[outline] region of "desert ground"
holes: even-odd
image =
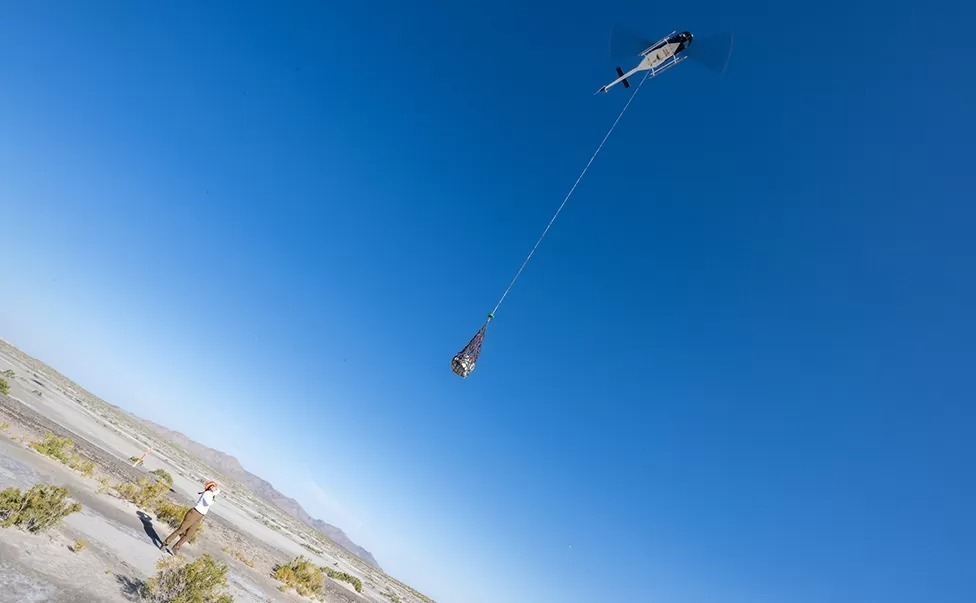
[[[141,584],[157,572],[157,562],[170,556],[156,545],[173,530],[156,516],[151,508],[140,508],[119,495],[113,486],[151,476],[148,472],[162,468],[174,478],[166,499],[180,505],[192,506],[206,479],[217,479],[225,493],[206,517],[200,536],[179,551],[180,556],[191,560],[205,554],[227,566],[227,591],[235,602],[306,601],[314,600],[282,585],[272,574],[274,568],[301,555],[319,565],[360,579],[361,593],[350,582],[326,577],[323,591],[317,600],[339,603],[433,603],[430,599],[366,563],[306,525],[223,476],[175,444],[151,432],[130,415],[88,393],[59,373],[0,340],[0,373],[11,370],[9,395],[0,394],[0,490],[11,487],[26,490],[37,483],[67,487],[71,499],[81,504],[81,511],[69,515],[55,528],[35,535],[14,527],[0,528],[0,603],[57,603],[103,601],[139,601]],[[90,477],[62,462],[39,453],[29,445],[49,434],[72,439],[77,457],[94,462],[95,469]],[[131,458],[141,456],[148,448],[153,448],[142,464],[134,467]],[[86,548],[74,553],[71,545],[82,539]]]

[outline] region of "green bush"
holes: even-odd
[[[55,526],[67,515],[81,510],[81,505],[77,503],[67,503],[68,490],[63,487],[41,484],[34,486],[25,493],[15,488],[8,488],[0,492],[0,527],[18,526],[32,533],[41,532]]]
[[[272,576],[288,587],[294,588],[300,595],[314,597],[321,595],[324,588],[324,578],[321,569],[303,556],[299,556],[287,564],[279,565],[274,568]]]
[[[34,442],[30,443],[30,447],[44,455],[57,460],[80,472],[86,477],[91,477],[95,469],[95,462],[83,459],[81,456],[73,452],[74,443],[70,438],[54,436],[54,434],[48,433],[41,442]]]
[[[227,566],[214,561],[207,553],[191,563],[179,557],[167,557],[158,562],[156,575],[148,579],[141,589],[141,598],[152,603],[232,603],[232,596],[223,591],[227,586]]]
[[[41,442],[32,442],[29,446],[42,454],[67,464],[71,459],[72,451],[74,444],[70,438],[54,436],[54,434],[48,433]]]
[[[165,500],[161,500],[156,503],[154,511],[157,519],[164,522],[174,529],[180,526],[186,513],[190,507],[173,504]]]
[[[360,579],[347,573],[334,570],[325,566],[324,570],[329,577],[335,580],[345,581],[353,585],[356,591],[362,593],[362,583]]]
[[[12,369],[8,369],[0,373],[0,375],[4,378],[8,379],[12,379],[15,377],[15,373]]]
[[[163,469],[157,469],[149,472],[156,477],[161,481],[167,484],[167,487],[172,487],[173,481],[173,476]]]
[[[4,378],[0,378],[0,394],[7,395],[10,391],[10,386],[8,382]]]
[[[131,502],[144,509],[152,509],[161,499],[164,494],[169,490],[169,486],[162,482],[143,477],[138,480],[136,484],[129,482],[122,483],[115,487],[116,491],[122,498]]]

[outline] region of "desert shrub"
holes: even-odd
[[[10,422],[3,422],[0,426],[0,431],[5,431],[9,430],[10,426]]]
[[[0,378],[0,394],[8,395],[10,390],[10,385],[4,378]]]
[[[8,369],[0,373],[0,375],[4,378],[8,379],[12,379],[15,377],[15,373],[12,369]]]
[[[305,548],[310,551],[319,555],[323,555],[323,551],[316,548],[306,543],[301,543],[301,546]]]
[[[115,488],[120,497],[135,504],[140,508],[151,509],[160,501],[162,497],[169,489],[168,485],[162,482],[143,477],[138,479],[137,483],[126,482],[119,485]]]
[[[94,462],[89,460],[83,461],[79,459],[77,463],[73,464],[72,467],[82,473],[83,476],[87,478],[93,476],[96,466]]]
[[[161,481],[167,484],[168,487],[172,487],[173,481],[173,476],[163,469],[157,469],[149,472],[156,477]]]
[[[126,500],[133,501],[139,491],[139,487],[137,485],[130,482],[126,482],[115,486],[115,490],[120,497]]]
[[[255,563],[244,555],[242,552],[236,549],[231,549],[224,546],[222,550],[240,562],[252,568],[255,568]]]
[[[347,582],[353,585],[356,591],[362,593],[362,583],[360,579],[347,573],[334,570],[331,568],[326,567],[323,568],[328,576],[333,579]]]
[[[164,558],[157,563],[157,573],[146,581],[141,590],[142,598],[151,603],[232,603],[233,598],[223,590],[227,587],[227,566],[215,562],[209,555],[205,554],[193,562],[188,562],[179,557]]]
[[[48,432],[42,441],[29,443],[31,448],[44,455],[57,460],[80,472],[86,477],[91,477],[95,469],[95,462],[83,459],[81,456],[73,452],[74,446],[74,442],[69,438],[56,436]]]
[[[180,525],[186,513],[190,507],[183,506],[171,503],[165,500],[161,500],[156,503],[154,511],[157,519],[164,522],[174,529]]]
[[[8,488],[0,492],[0,527],[18,526],[32,533],[41,532],[55,526],[67,515],[81,510],[81,504],[65,502],[69,491],[64,487],[42,484],[33,486],[26,493],[14,488]]]
[[[31,442],[30,447],[42,454],[60,461],[67,464],[71,459],[72,451],[74,444],[70,438],[54,436],[56,435],[49,433],[45,435],[43,440],[39,442]]]
[[[107,492],[111,487],[111,479],[107,476],[103,476],[98,479],[100,486],[96,492],[96,494],[101,494]]]
[[[33,390],[32,391],[32,395],[33,394],[40,398],[41,397],[43,397],[43,392],[39,390],[35,389]]]
[[[276,566],[273,571],[272,576],[288,587],[294,588],[299,594],[305,596],[316,597],[323,592],[324,584],[324,578],[321,569],[303,556],[299,556],[289,563]]]
[[[390,599],[392,603],[401,603],[401,600],[399,596],[394,592],[390,591],[391,592],[387,592],[383,595]]]
[[[78,540],[70,546],[70,551],[77,553],[86,548],[87,544],[84,540]]]

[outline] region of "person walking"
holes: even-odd
[[[165,539],[161,548],[165,548],[171,555],[175,555],[179,548],[196,533],[209,509],[215,503],[215,498],[220,492],[218,485],[215,481],[208,481],[205,485],[195,506],[187,510],[180,526]],[[179,537],[175,545],[170,548],[170,544]]]

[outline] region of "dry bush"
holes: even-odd
[[[232,596],[223,591],[227,586],[227,566],[215,562],[209,555],[205,554],[193,562],[188,562],[180,557],[170,557],[160,560],[157,564],[157,574],[146,581],[141,590],[143,600],[153,603],[232,603]]]
[[[138,480],[136,485],[130,482],[122,483],[115,487],[116,491],[120,497],[133,503],[141,508],[150,509],[160,501],[162,497],[169,489],[168,485],[162,482],[143,477]]]
[[[70,551],[77,553],[86,548],[87,544],[84,540],[78,540],[70,546]]]
[[[93,461],[88,460],[86,461],[81,461],[77,463],[70,465],[75,469],[81,472],[82,476],[88,478],[92,477],[94,473],[96,466]]]
[[[0,527],[18,526],[32,533],[42,532],[56,525],[67,515],[81,510],[81,504],[65,502],[68,492],[67,488],[43,484],[34,486],[25,493],[15,488],[9,488],[0,492]]]
[[[149,472],[157,478],[162,482],[166,483],[168,487],[172,487],[173,481],[172,475],[163,469],[157,469]]]
[[[107,476],[103,476],[99,478],[100,486],[96,492],[96,494],[102,494],[108,491],[111,487],[111,479]]]
[[[115,486],[115,490],[120,497],[131,502],[134,500],[139,491],[139,487],[137,485],[130,482],[126,482]]]
[[[341,581],[345,581],[353,585],[356,591],[362,593],[362,583],[360,579],[347,573],[334,570],[332,568],[324,567],[323,569],[330,578]]]
[[[363,592],[363,581],[356,577],[346,573],[347,572],[340,572],[335,570],[330,567],[324,567],[325,573],[334,580],[341,580],[350,584],[355,588],[357,593]]]
[[[49,433],[45,435],[43,440],[39,442],[31,442],[30,447],[40,453],[51,458],[58,460],[66,464],[71,460],[72,452],[74,444],[70,438],[54,436],[56,435]]]
[[[3,422],[0,426],[0,431],[2,431],[6,432],[10,427],[10,423],[8,422]]]
[[[324,579],[323,572],[314,563],[303,556],[299,556],[289,563],[276,566],[273,571],[272,576],[288,587],[294,588],[300,595],[314,597],[321,595],[324,589]]]
[[[9,394],[10,388],[9,383],[4,378],[0,378],[0,393],[5,395]]]
[[[155,506],[155,514],[157,519],[167,524],[174,529],[179,527],[186,513],[191,508],[184,506],[173,504],[164,500],[160,500]]]
[[[248,566],[248,567],[255,568],[255,562],[248,558],[239,550],[235,549],[231,549],[225,546],[222,550],[234,558],[238,561]]]
[[[42,441],[29,443],[31,448],[44,455],[57,460],[80,472],[86,477],[91,477],[95,468],[95,463],[89,460],[85,460],[80,456],[73,452],[74,446],[74,442],[69,438],[56,436],[48,432]]]

